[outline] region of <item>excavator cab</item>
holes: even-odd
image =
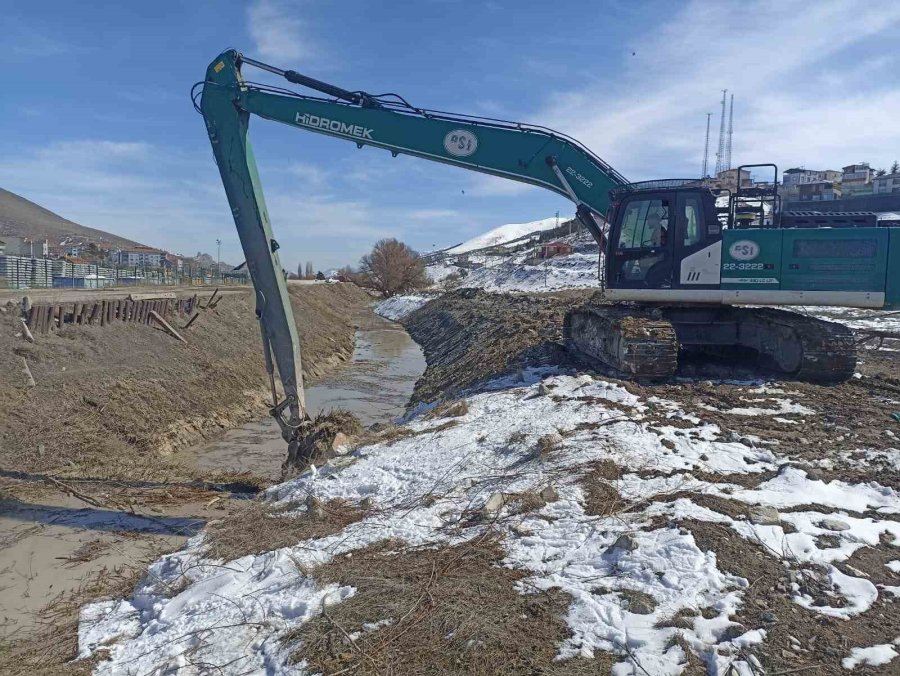
[[[610,228],[607,255],[606,285],[608,289],[693,289],[716,288],[718,284],[719,258],[713,256],[713,246],[722,241],[721,225],[717,215],[715,197],[710,189],[693,179],[681,181],[651,181],[628,185],[613,191],[609,218]],[[709,265],[697,265],[705,255]]]

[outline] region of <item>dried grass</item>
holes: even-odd
[[[438,418],[457,417],[461,417],[465,415],[469,412],[468,402],[464,399],[456,401],[445,401],[440,403],[425,414],[422,418],[428,420]]]
[[[262,503],[254,501],[226,519],[210,523],[206,529],[205,554],[212,559],[229,561],[245,556],[294,545],[306,539],[322,537],[338,532],[348,525],[362,519],[366,512],[358,506],[342,500],[333,500],[320,504],[311,500],[308,511],[299,515],[287,515],[271,509]]]
[[[156,548],[129,565],[97,570],[86,576],[77,589],[59,595],[39,612],[40,626],[26,637],[0,644],[0,672],[6,676],[58,675],[79,676],[90,674],[101,659],[98,655],[90,659],[74,661],[78,650],[78,626],[79,610],[84,604],[99,600],[129,597],[141,579],[147,566],[161,554],[162,550]]]
[[[558,643],[569,635],[563,617],[570,599],[558,590],[525,596],[513,587],[526,573],[497,565],[506,555],[496,536],[488,535],[470,543],[438,549],[408,548],[397,542],[384,542],[353,553],[352,557],[341,557],[315,571],[319,582],[353,586],[358,590],[353,597],[337,605],[323,609],[322,615],[286,635],[283,640],[294,645],[291,660],[295,663],[305,660],[311,671],[326,673],[399,674],[464,673],[468,674],[539,673],[553,668]],[[387,626],[374,625],[389,619]]]

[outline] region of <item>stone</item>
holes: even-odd
[[[762,622],[769,623],[774,623],[778,621],[776,614],[773,611],[769,610],[761,613],[760,618]]]
[[[621,535],[617,539],[607,550],[607,552],[612,552],[615,550],[634,551],[638,548],[638,544],[632,536],[626,533]]]
[[[318,520],[324,520],[326,516],[322,501],[320,499],[311,495],[306,498],[306,504],[307,512],[311,519]]]
[[[502,509],[506,503],[506,496],[502,493],[497,492],[490,495],[488,499],[482,508],[481,513],[483,518],[488,519],[492,519],[496,517]]]
[[[542,382],[538,384],[537,392],[539,396],[546,396],[550,394],[549,388]]]
[[[851,529],[850,525],[840,519],[830,518],[825,518],[820,523],[820,527],[833,531],[845,531]]]
[[[332,450],[337,454],[342,455],[349,452],[352,440],[350,436],[342,432],[337,432],[331,443]]]
[[[559,494],[553,486],[547,486],[540,491],[539,495],[542,500],[546,502],[555,502],[560,499]]]
[[[533,531],[528,527],[521,524],[514,524],[510,529],[512,533],[520,537],[526,537],[533,534]]]
[[[812,481],[821,481],[823,478],[823,474],[818,469],[810,467],[805,469],[806,473],[808,479]]]
[[[750,522],[759,525],[780,525],[780,516],[778,511],[774,508],[770,506],[757,506],[752,508],[749,513],[749,518]]]

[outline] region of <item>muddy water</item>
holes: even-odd
[[[315,385],[305,388],[306,402],[311,415],[334,409],[343,409],[356,415],[365,426],[378,422],[387,422],[403,413],[416,381],[425,369],[425,360],[421,350],[400,325],[369,313],[358,319],[355,348],[351,362]],[[249,423],[226,433],[222,439],[190,450],[191,461],[202,470],[247,472],[268,478],[278,478],[287,449],[277,426],[271,417]]]
[[[0,500],[0,640],[18,637],[36,625],[36,612],[61,592],[76,590],[87,575],[126,564],[133,564],[152,547],[176,548],[210,519],[221,517],[227,509],[228,499],[175,505],[158,504],[152,515],[89,507],[77,500],[58,496],[44,504]],[[310,413],[339,408],[353,412],[365,425],[387,421],[403,413],[415,383],[426,367],[422,352],[402,328],[369,312],[357,318],[358,328],[352,362],[336,370],[330,377],[305,390]],[[245,472],[277,480],[286,449],[276,425],[268,418],[232,430],[219,440],[186,451],[183,458],[204,470]]]

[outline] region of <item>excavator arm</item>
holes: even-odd
[[[275,405],[272,410],[292,453],[296,447],[305,417],[299,344],[287,290],[248,135],[250,114],[298,128],[351,141],[359,147],[368,146],[386,149],[394,155],[410,155],[534,185],[559,193],[576,204],[578,217],[602,247],[610,189],[627,183],[621,175],[575,140],[548,128],[416,108],[395,94],[376,95],[348,91],[289,70],[284,71],[228,50],[219,55],[208,67],[198,110],[202,112],[256,292],[257,310]],[[323,98],[250,82],[243,78],[242,66],[254,66],[331,97]],[[285,394],[280,401],[275,388],[274,370],[276,365]]]

